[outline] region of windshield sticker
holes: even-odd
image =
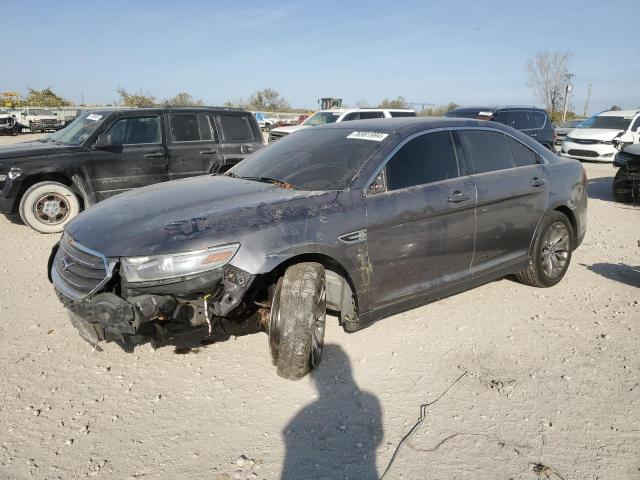
[[[489,117],[493,115],[493,112],[481,111],[478,114],[478,116],[489,116]]]
[[[379,142],[383,141],[389,134],[385,133],[375,132],[353,132],[345,138],[352,139],[357,139],[374,141]]]
[[[91,114],[86,117],[88,120],[97,121],[101,119],[102,117],[102,115],[96,114]]]

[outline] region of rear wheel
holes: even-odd
[[[613,194],[615,201],[622,203],[633,203],[632,181],[629,178],[627,168],[623,165],[617,171],[613,181]]]
[[[317,263],[308,262],[294,265],[288,268],[283,276],[277,283],[272,302],[269,326],[269,343],[272,362],[276,366],[278,375],[284,378],[295,380],[300,379],[320,364],[324,339],[326,320],[326,305],[325,272],[324,267]]]
[[[41,233],[52,233],[61,232],[66,224],[80,212],[80,203],[77,197],[70,188],[58,182],[47,181],[34,184],[22,196],[19,207],[19,213],[23,222],[33,229]]]
[[[567,217],[560,212],[554,211],[543,219],[534,240],[529,264],[527,268],[516,274],[518,280],[525,284],[538,287],[550,287],[557,284],[564,276],[570,263],[574,241],[574,235],[573,228]]]

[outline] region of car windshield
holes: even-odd
[[[335,123],[341,114],[341,112],[317,112],[311,116],[304,121],[302,125],[309,126],[315,126],[327,124],[331,123]]]
[[[102,123],[106,117],[106,114],[99,112],[85,112],[77,118],[67,127],[54,133],[42,140],[44,142],[55,142],[70,145],[79,145],[85,141]]]
[[[585,129],[585,128],[598,129],[625,130],[629,127],[632,119],[619,116],[613,116],[597,115],[591,117],[583,122],[578,128]]]
[[[316,191],[343,190],[347,188],[364,163],[385,142],[369,139],[364,134],[357,138],[347,138],[355,132],[351,129],[320,128],[299,131],[289,135],[259,150],[229,170],[226,175],[259,179],[270,179],[292,185],[296,189]],[[385,135],[377,133],[384,140]],[[366,132],[371,137],[372,132]]]
[[[29,109],[29,114],[32,115],[54,115],[51,111],[44,109]]]
[[[584,120],[580,119],[582,120],[573,120],[567,121],[560,123],[559,127],[562,128],[576,128],[581,125],[584,121]]]

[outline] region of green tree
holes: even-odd
[[[43,107],[61,107],[74,105],[71,101],[59,96],[52,91],[50,87],[42,90],[38,90],[31,88],[28,89],[28,93],[26,97],[21,103],[26,106]]]
[[[395,99],[384,98],[377,107],[380,108],[392,108],[403,109],[410,108],[408,103],[403,96],[400,96]]]
[[[134,94],[127,92],[124,88],[120,87],[117,90],[117,92],[120,97],[120,105],[128,107],[152,107],[157,105],[155,97],[149,93],[145,94],[141,89],[139,93]]]
[[[270,88],[265,88],[265,89],[257,91],[250,97],[246,107],[252,110],[256,110],[260,111],[264,110],[269,111],[285,111],[291,108],[287,100],[275,90]]]
[[[203,106],[204,102],[199,99],[194,99],[190,94],[185,92],[181,92],[172,98],[164,100],[163,104],[168,107],[194,106]]]

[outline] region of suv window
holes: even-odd
[[[519,167],[522,166],[527,166],[534,165],[538,163],[537,158],[537,154],[532,150],[520,142],[512,138],[507,136],[507,140],[512,154],[515,165]]]
[[[545,123],[546,119],[546,115],[544,113],[537,111],[531,111],[529,113],[531,120],[531,128],[533,128],[538,129],[543,127]]]
[[[170,115],[169,120],[170,125],[172,142],[178,143],[180,142],[211,141],[213,137],[211,127],[208,116],[203,114],[192,114],[190,115]]]
[[[495,117],[495,121],[503,124],[508,126],[512,126],[511,113],[507,111],[500,111],[496,113]]]
[[[395,190],[458,177],[459,171],[450,131],[424,134],[408,142],[391,158],[386,167],[386,178],[388,190]]]
[[[407,111],[406,112],[400,111],[392,111],[388,113],[390,113],[391,117],[395,118],[396,117],[416,117],[416,113]]]
[[[149,144],[155,144],[160,143],[160,122],[157,116],[151,117],[129,117],[120,119],[109,129],[108,134],[111,136],[113,144],[118,145]]]
[[[384,118],[384,116],[383,112],[379,111],[374,111],[376,112],[359,112],[359,119],[367,119]]]
[[[254,142],[254,137],[251,126],[247,117],[238,115],[221,115],[219,119],[224,140],[230,142]]]
[[[348,114],[342,119],[343,123],[345,121],[350,121],[359,119],[358,112],[353,112]]]
[[[482,173],[511,168],[514,166],[511,153],[504,134],[496,132],[477,130],[469,130],[460,132],[473,166],[472,173]]]
[[[519,110],[521,111],[511,111],[511,126],[518,130],[523,130],[532,128],[530,123],[528,111]]]
[[[638,131],[639,128],[640,130],[640,117],[639,115],[633,123],[630,130],[634,132]]]

